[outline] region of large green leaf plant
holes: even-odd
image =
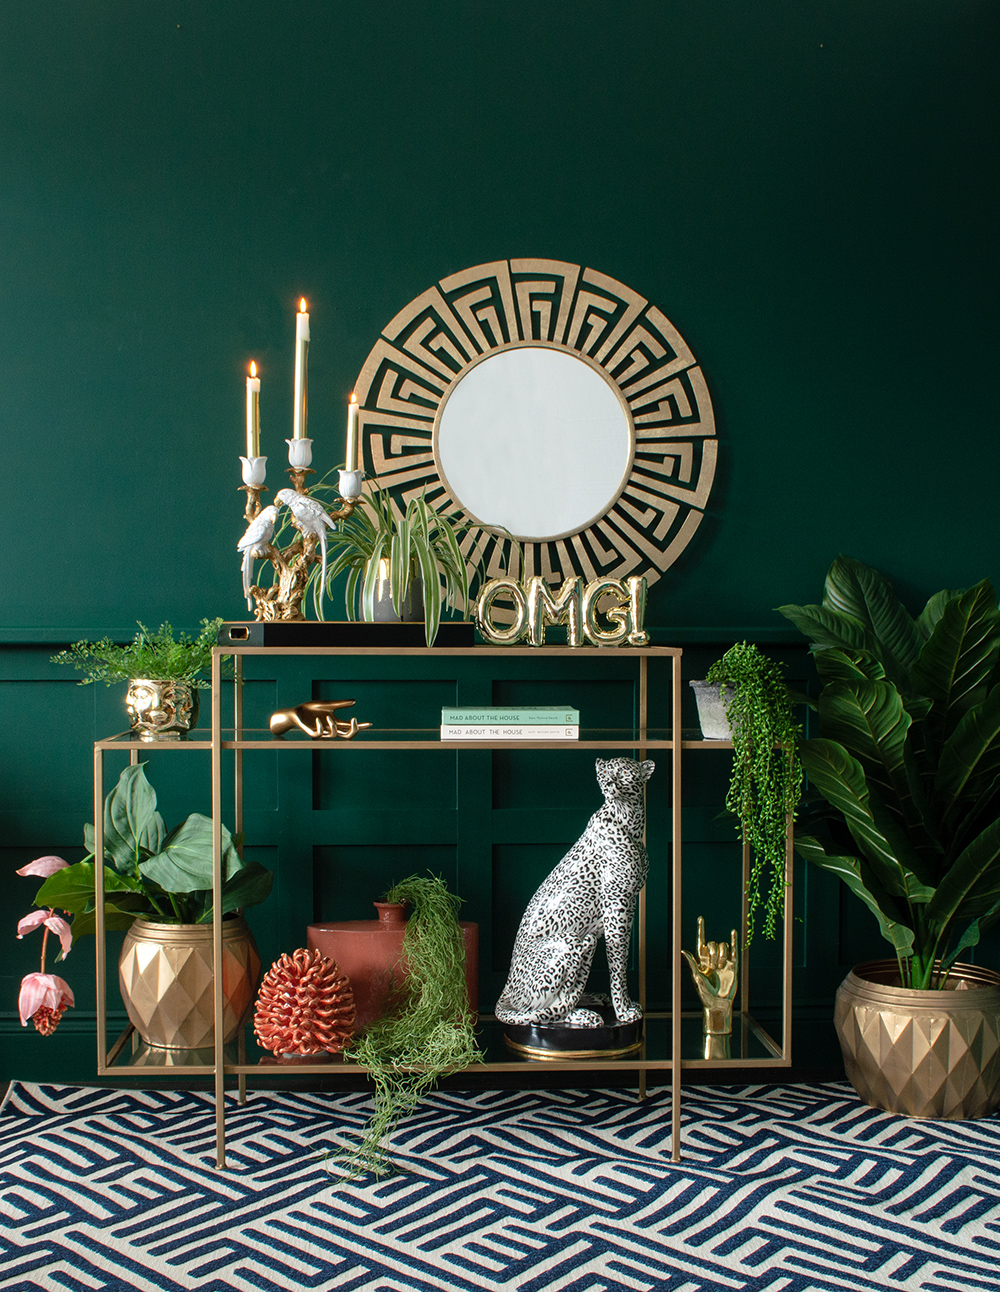
[[[950,967],[1000,915],[1000,621],[996,594],[988,578],[964,591],[938,591],[914,618],[882,574],[858,561],[840,555],[829,570],[822,604],[778,608],[810,639],[822,685],[817,705],[821,735],[800,743],[800,756],[820,806],[810,829],[796,831],[795,846],[800,855],[839,877],[874,912],[884,936],[894,946],[903,984],[920,989],[944,987]]]
[[[136,918],[167,924],[203,924],[213,920],[212,859],[213,824],[210,818],[194,812],[169,832],[156,808],[156,795],[140,763],[124,769],[117,784],[104,801],[104,879],[106,928],[127,929]],[[84,839],[89,855],[82,861],[56,871],[45,880],[35,897],[36,906],[60,909],[72,915],[72,939],[94,932],[96,901],[95,833],[93,824],[84,825]],[[229,831],[222,826],[222,915],[263,901],[270,891],[273,874],[254,861],[244,862]]]

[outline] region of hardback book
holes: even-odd
[[[579,711],[574,708],[559,706],[444,706],[441,712],[441,725],[481,725],[516,724],[539,725],[579,725]]]
[[[546,741],[579,740],[579,725],[567,723],[496,723],[484,724],[462,723],[442,723],[440,731],[441,740],[488,741],[527,741],[531,740]]]

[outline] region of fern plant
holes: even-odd
[[[211,652],[216,643],[222,618],[201,620],[201,629],[196,638],[182,631],[175,637],[172,626],[165,622],[155,631],[138,622],[139,631],[131,642],[121,646],[108,637],[94,642],[80,641],[51,658],[51,662],[70,665],[88,675],[80,679],[80,685],[101,681],[108,685],[118,681],[140,678],[180,681],[197,688],[210,687]]]
[[[373,1023],[345,1056],[367,1068],[375,1084],[375,1110],[360,1142],[336,1159],[350,1178],[371,1172],[378,1178],[394,1169],[383,1141],[402,1118],[411,1111],[442,1075],[484,1060],[478,1047],[466,989],[464,942],[458,920],[459,898],[450,893],[440,877],[413,875],[392,886],[382,901],[408,903],[414,908],[407,922],[402,947],[402,960],[406,970],[405,997],[395,1012]]]
[[[756,646],[745,642],[734,645],[706,674],[706,681],[734,688],[727,712],[734,748],[733,767],[725,807],[737,817],[742,841],[750,846],[753,857],[747,891],[747,948],[752,942],[757,911],[762,909],[764,937],[774,940],[777,920],[784,912],[787,820],[795,811],[801,796],[803,775],[797,747],[801,729],[795,722],[787,686],[779,666],[762,654]]]

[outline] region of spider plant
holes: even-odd
[[[457,535],[472,524],[435,511],[422,495],[411,499],[402,515],[396,510],[388,493],[374,483],[350,516],[339,522],[338,527],[328,538],[331,555],[325,588],[318,588],[319,576],[314,576],[313,595],[317,618],[321,618],[322,595],[331,593],[334,581],[346,572],[344,595],[348,618],[372,621],[381,583],[387,578],[394,610],[399,614],[412,584],[418,578],[423,584],[425,636],[428,645],[434,643],[444,605],[468,615],[469,579],[465,560],[459,548]]]

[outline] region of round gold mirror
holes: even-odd
[[[437,510],[464,513],[484,525],[501,527],[522,540],[526,577],[540,573],[553,585],[575,574],[616,578],[643,574],[651,584],[677,559],[701,522],[715,475],[716,447],[713,409],[704,378],[684,340],[660,310],[621,283],[592,269],[552,260],[508,260],[477,266],[446,278],[412,301],[389,323],[365,362],[356,385],[366,471],[403,503],[422,493]],[[470,566],[491,575],[501,572],[502,537],[475,529],[462,542]]]

